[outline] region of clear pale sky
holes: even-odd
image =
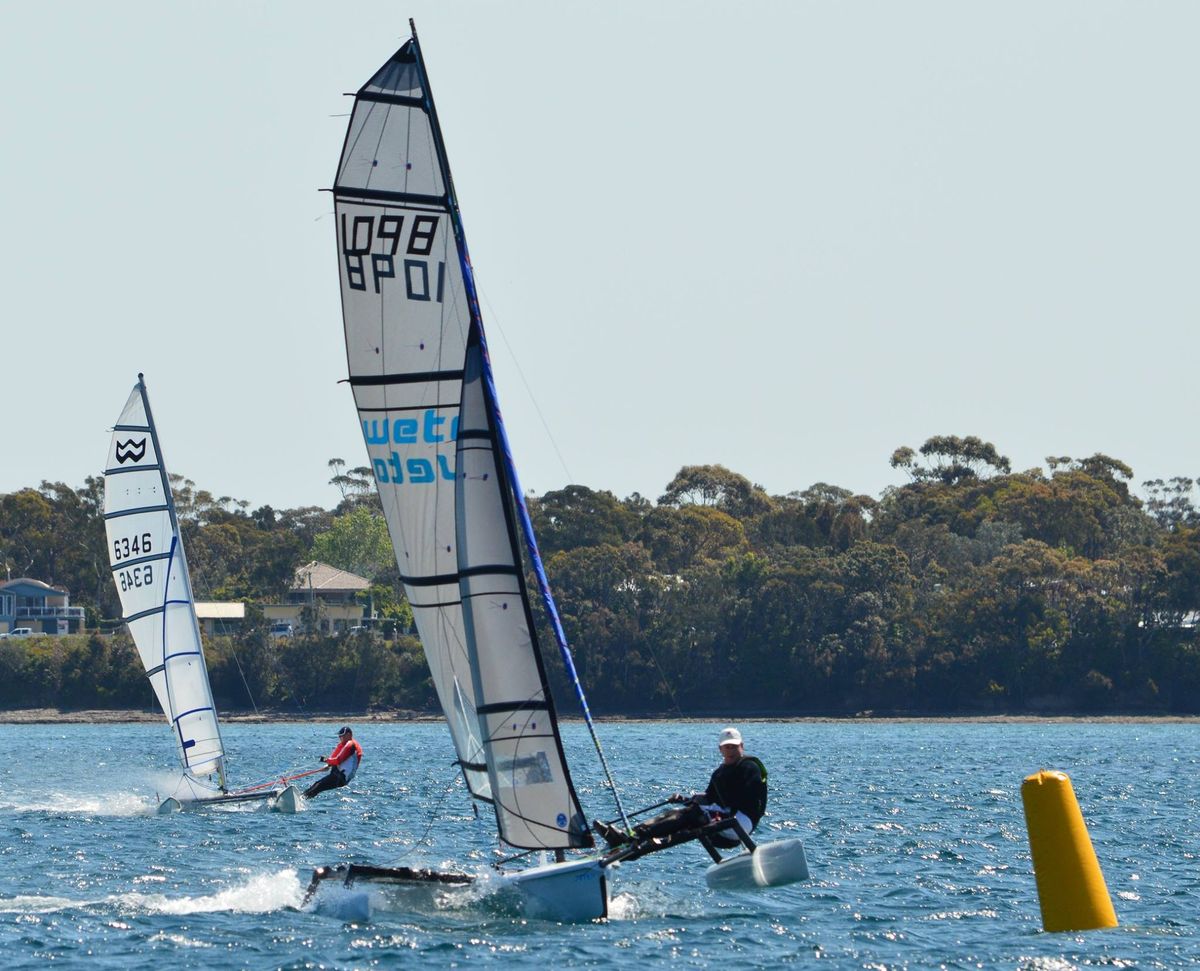
[[[411,15],[421,34],[482,294],[501,400],[524,486],[540,493],[573,482],[655,498],[683,464],[722,463],[779,495],[823,480],[871,495],[902,479],[887,465],[892,449],[938,434],[980,435],[1025,469],[1052,455],[1109,454],[1134,466],[1135,480],[1200,473],[1196,427],[1200,338],[1200,128],[1198,124],[1200,5],[1189,2],[916,3],[704,2],[229,2],[0,3],[0,212],[0,400],[3,404],[0,492],[101,472],[110,429],[140,369],[145,372],[168,466],[216,494],[282,507],[335,503],[327,459],[365,460],[345,368],[330,187],[354,90],[406,39]]]

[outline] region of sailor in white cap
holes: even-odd
[[[736,818],[746,834],[751,833],[765,812],[767,797],[767,772],[761,761],[754,756],[745,756],[743,738],[736,727],[726,727],[719,733],[718,744],[723,761],[713,773],[705,791],[688,796],[677,793],[668,801],[689,804],[687,808],[670,810],[635,827],[631,836],[613,826],[598,822],[592,826],[610,845],[615,846],[641,839],[664,837],[683,829],[697,828],[719,819]],[[736,846],[739,842],[730,830],[710,836],[717,846]]]

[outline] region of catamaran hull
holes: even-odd
[[[568,923],[585,922],[606,917],[608,908],[608,893],[604,868],[599,859],[554,863],[481,881],[469,874],[441,872],[403,867],[387,868],[359,865],[324,867],[315,870],[303,903],[313,902],[314,910],[344,919],[346,913],[355,913],[354,919],[365,919],[370,910],[370,888],[411,892],[421,890],[445,891],[455,886],[482,886],[481,900],[490,891],[515,902],[516,907],[525,917]],[[327,881],[337,883],[316,900],[318,892]]]
[[[758,845],[753,852],[744,852],[709,867],[706,872],[706,883],[711,890],[746,890],[781,886],[809,879],[807,863],[802,840],[796,839],[786,839]]]
[[[270,801],[269,807],[271,811],[286,814],[296,814],[300,809],[301,795],[295,786],[289,785]]]
[[[167,796],[155,811],[159,815],[168,815],[184,811],[193,811],[225,806],[255,802],[266,802],[272,810],[287,813],[297,812],[299,795],[291,785],[285,789],[250,793],[232,794],[196,799],[181,799]]]
[[[472,875],[463,873],[445,873],[426,869],[403,867],[377,867],[369,865],[350,864],[315,868],[301,906],[311,906],[314,912],[342,920],[364,921],[370,919],[372,911],[371,887],[384,893],[392,889],[408,894],[416,892],[436,895],[449,889],[468,887],[476,881]]]
[[[576,862],[548,864],[503,877],[505,881],[518,893],[522,911],[526,916],[547,920],[574,923],[602,919],[608,915],[608,893],[605,872],[599,860],[585,860]]]

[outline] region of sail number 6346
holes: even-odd
[[[114,561],[120,561],[135,556],[143,555],[152,552],[152,538],[150,532],[146,532],[138,536],[117,538],[113,540]]]
[[[152,563],[119,571],[117,575],[120,588],[123,592],[135,588],[149,587],[153,582]]]

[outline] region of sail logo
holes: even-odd
[[[124,464],[129,461],[138,462],[144,458],[146,451],[146,438],[135,441],[131,439],[124,442],[118,441],[116,445],[116,458],[119,464]]]
[[[367,446],[392,444],[407,445],[421,443],[438,444],[448,441],[457,441],[459,421],[458,415],[448,418],[439,414],[433,409],[426,409],[422,418],[373,419],[362,419],[362,427]]]
[[[411,417],[391,419],[362,419],[362,427],[365,441],[372,452],[380,447],[389,445],[406,446],[422,444],[436,445],[457,441],[459,418],[439,415],[434,409],[426,409],[420,418]],[[393,449],[387,457],[373,457],[372,461],[375,477],[380,485],[387,484],[399,485],[405,482],[416,485],[433,483],[440,479],[453,481],[456,475],[445,454],[436,455],[436,465],[428,458],[416,457],[402,458],[399,452]]]
[[[436,472],[433,462],[425,458],[409,458],[403,461],[400,455],[393,449],[387,459],[379,458],[372,458],[374,472],[379,485],[389,484],[398,485],[407,482],[416,485],[433,483],[439,479],[451,481],[455,480],[455,474],[445,455],[438,455]]]

